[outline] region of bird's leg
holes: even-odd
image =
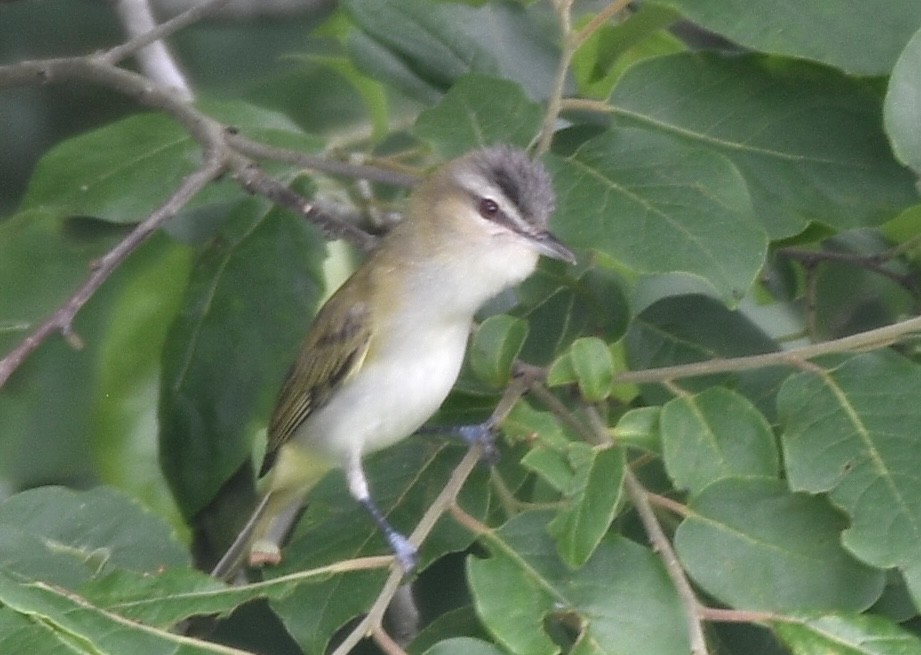
[[[408,576],[415,568],[418,563],[418,549],[406,537],[393,528],[371,498],[363,469],[361,465],[360,456],[356,454],[350,458],[346,472],[348,485],[351,495],[364,507],[387,540],[394,555],[404,574]]]
[[[490,465],[494,465],[498,462],[499,454],[496,444],[496,436],[497,424],[493,417],[480,423],[455,426],[426,426],[419,429],[416,433],[426,435],[433,434],[459,438],[470,446],[479,445],[482,450],[482,459]]]

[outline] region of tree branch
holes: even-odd
[[[164,87],[172,90],[186,101],[191,101],[194,95],[184,75],[165,42],[161,37],[136,50],[135,56],[142,70],[149,79]],[[156,27],[156,21],[147,0],[115,0],[114,7],[129,37],[147,37]]]
[[[726,359],[716,359],[679,365],[634,371],[628,371],[618,374],[614,381],[619,384],[660,383],[673,380],[721,373],[734,372],[774,366],[801,367],[803,362],[825,355],[878,349],[892,344],[914,333],[921,332],[921,317],[916,317],[894,324],[837,339],[783,351]]]
[[[196,22],[229,2],[229,0],[205,0],[144,33],[138,35],[126,42],[108,50],[99,57],[102,61],[114,65],[148,45],[165,38]]]
[[[59,330],[72,344],[79,345],[79,340],[72,333],[72,322],[75,315],[117,266],[154,231],[175,215],[204,186],[228,170],[233,172],[235,180],[248,192],[258,194],[318,225],[328,237],[346,239],[366,250],[374,244],[374,238],[352,224],[317,209],[315,204],[265,173],[244,153],[235,149],[234,143],[249,151],[307,166],[309,160],[296,158],[292,152],[264,147],[236,134],[234,130],[198,110],[173,90],[159,85],[137,73],[120,68],[112,63],[141,47],[155,37],[159,38],[188,24],[222,2],[217,0],[185,13],[149,32],[101,55],[28,61],[0,67],[0,88],[65,82],[75,80],[98,84],[134,99],[139,104],[164,113],[175,119],[202,148],[205,162],[161,207],[145,218],[129,236],[98,262],[96,268],[81,288],[18,346],[0,361],[0,389],[14,371],[47,337]],[[319,158],[309,158],[311,168],[353,177],[372,176],[389,183],[410,183],[409,175],[400,176],[392,172],[333,162],[326,167]]]
[[[699,601],[686,575],[670,542],[656,517],[647,492],[628,465],[624,470],[624,485],[627,493],[636,509],[653,549],[661,558],[685,610],[685,621],[691,649],[691,655],[707,655],[708,651],[704,634],[701,616],[702,605]],[[585,408],[590,429],[581,431],[588,441],[598,444],[610,444],[611,440],[603,421],[594,407],[589,406]]]
[[[88,279],[72,296],[22,342],[0,361],[0,388],[24,360],[52,333],[59,331],[75,345],[79,343],[72,331],[72,321],[77,313],[116,268],[142,243],[154,232],[180,211],[183,206],[208,184],[218,178],[224,171],[225,161],[216,153],[209,157],[201,168],[186,178],[182,184],[167,201],[136,226],[123,240],[96,262]]]

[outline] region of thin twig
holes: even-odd
[[[135,57],[145,75],[151,80],[164,87],[171,89],[186,101],[192,101],[194,97],[193,91],[174,56],[163,39],[159,38],[138,49],[135,53]],[[133,38],[145,37],[158,27],[148,0],[114,0],[113,5],[129,37]]]
[[[660,525],[647,496],[647,492],[628,466],[624,473],[624,486],[638,514],[654,550],[659,555],[678,594],[685,612],[685,619],[692,655],[707,655],[708,652],[702,623],[702,606],[692,588],[672,546]]]
[[[101,60],[113,65],[134,54],[139,50],[154,42],[165,38],[196,22],[213,11],[228,3],[230,0],[206,0],[193,6],[187,10],[164,22],[148,32],[137,36],[124,43],[107,50],[100,56]]]
[[[379,625],[373,629],[371,634],[374,641],[383,652],[387,655],[406,655],[406,651]]]
[[[234,179],[247,191],[264,197],[274,203],[308,219],[320,228],[327,240],[344,238],[365,251],[371,250],[378,241],[374,236],[349,223],[317,210],[314,203],[268,175],[250,160],[240,155],[230,155],[230,164],[234,171]]]
[[[612,18],[619,13],[629,4],[630,0],[615,0],[600,11],[580,30],[573,37],[573,46],[576,51],[599,29]]]
[[[785,247],[777,250],[777,254],[801,262],[804,267],[811,268],[822,262],[833,262],[850,264],[878,274],[888,278],[910,291],[915,291],[910,274],[899,273],[886,267],[887,262],[891,251],[870,255],[832,251],[818,251],[792,247]]]
[[[647,497],[651,504],[665,509],[684,518],[688,518],[692,513],[687,506],[666,496],[647,491]]]
[[[552,87],[548,99],[543,123],[536,151],[537,156],[544,154],[549,150],[563,106],[567,76],[575,53],[593,33],[627,5],[629,0],[615,0],[601,11],[583,28],[577,32],[573,31],[571,20],[571,0],[563,0],[555,3],[561,27],[563,45]]]
[[[567,75],[575,51],[571,29],[571,18],[570,14],[571,2],[564,1],[556,4],[561,25],[563,45],[553,83],[548,99],[540,135],[535,154],[539,156],[549,151],[561,109]]]
[[[921,317],[916,317],[894,324],[837,339],[783,351],[734,358],[709,360],[687,364],[633,371],[628,371],[618,374],[614,381],[619,384],[638,384],[651,383],[723,373],[757,369],[773,366],[799,367],[805,361],[829,354],[864,351],[886,347],[910,335],[921,331]]]
[[[72,321],[77,313],[122,261],[153,233],[180,211],[183,206],[208,184],[218,178],[224,170],[224,161],[218,157],[210,157],[200,169],[188,176],[168,200],[134,228],[124,239],[97,261],[88,279],[78,290],[43,323],[0,361],[0,387],[2,387],[15,369],[51,334],[58,331],[66,336],[72,333]]]
[[[412,187],[418,182],[419,177],[406,172],[324,158],[294,150],[272,146],[250,139],[240,134],[228,134],[228,141],[232,147],[240,153],[256,159],[278,161],[328,174],[377,182],[393,186]]]

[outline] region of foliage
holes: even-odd
[[[349,152],[379,170],[416,172],[482,144],[504,142],[533,147],[552,173],[558,201],[551,228],[580,255],[577,267],[547,262],[517,290],[484,310],[459,384],[434,423],[451,426],[484,419],[501,405],[500,460],[490,469],[450,441],[418,435],[369,459],[373,494],[395,525],[407,531],[431,513],[415,589],[424,627],[406,648],[412,653],[856,654],[921,653],[921,402],[921,358],[910,337],[921,326],[921,211],[916,184],[921,165],[921,5],[878,0],[804,1],[659,0],[638,3],[387,0],[344,0],[328,17],[231,27],[201,22],[175,35],[179,56],[199,80],[193,110],[248,138],[344,164],[337,175],[306,170],[282,157],[264,157],[264,172],[324,207],[345,207],[375,233],[406,195],[397,184],[365,183]],[[354,619],[387,603],[397,586],[384,541],[333,474],[316,489],[279,566],[246,585],[228,586],[195,569],[232,531],[252,493],[252,463],[277,386],[312,313],[356,259],[348,248],[328,245],[315,226],[243,185],[239,171],[209,185],[120,265],[77,315],[67,340],[50,337],[0,387],[0,474],[10,495],[0,507],[0,651],[39,653],[319,653],[373,633],[378,647],[393,649],[379,625]],[[89,96],[69,105],[72,125],[37,161],[24,189],[0,205],[0,349],[10,353],[63,304],[129,230],[149,217],[203,164],[201,137],[166,104],[137,107],[129,101],[96,116]],[[34,111],[34,87],[8,88],[13,63],[0,69],[4,116]],[[25,1],[0,8],[10,33],[45,10]],[[234,71],[208,74],[206,62],[240,59]],[[283,58],[267,46],[283,35]],[[54,4],[63,25],[71,10]]]

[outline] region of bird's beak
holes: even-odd
[[[544,231],[530,236],[531,240],[537,248],[539,253],[551,258],[563,261],[569,264],[576,264],[576,255],[558,239],[558,238],[548,231]]]

